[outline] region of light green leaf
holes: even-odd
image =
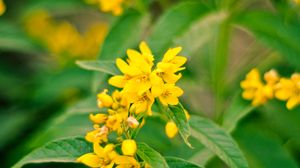
[[[76,61],[76,64],[80,67],[87,70],[91,70],[103,72],[111,75],[115,75],[119,74],[119,71],[115,65],[115,61]]]
[[[174,168],[202,168],[202,166],[197,165],[193,163],[191,163],[183,159],[175,157],[165,157],[166,160],[169,166],[169,167]]]
[[[169,167],[166,161],[161,155],[161,154],[156,151],[152,148],[147,145],[148,144],[142,143],[138,143],[138,147],[137,154],[138,156],[152,167],[155,168],[167,168]]]
[[[266,44],[272,48],[280,52],[283,57],[287,59],[290,63],[295,66],[300,67],[300,47],[299,49],[300,41],[300,35],[299,24],[290,24],[284,21],[282,17],[270,13],[264,12],[248,12],[238,16],[236,20],[239,25],[251,31],[257,38],[257,39]]]
[[[191,146],[191,145],[188,140],[188,136],[189,137],[191,133],[190,131],[190,127],[185,115],[184,109],[183,109],[182,105],[177,105],[175,106],[169,106],[169,110],[168,111],[170,116],[175,123],[178,128],[179,132],[179,133],[185,142],[190,148]]]
[[[214,123],[211,120],[195,116],[192,116],[190,120],[191,131],[193,136],[200,141],[200,142],[214,153],[230,167],[233,168],[247,168],[249,167],[247,162],[243,155],[238,146],[232,137],[228,134],[224,130]]]
[[[195,20],[206,14],[209,10],[203,3],[195,2],[184,2],[171,8],[162,15],[153,28],[153,30],[149,37],[147,41],[150,47],[153,51],[156,56],[156,60],[162,57],[164,52],[171,46],[176,38],[184,33]]]
[[[14,165],[12,168],[20,168],[24,165],[31,163],[36,163],[57,162],[76,162],[76,159],[83,154],[91,152],[92,150],[91,144],[86,141],[82,138],[67,138],[69,139],[64,139],[56,141],[53,141],[44,145],[44,146],[38,148],[31,152]]]

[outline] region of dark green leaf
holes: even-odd
[[[148,144],[142,143],[138,143],[138,147],[137,154],[138,156],[152,167],[155,168],[167,168],[169,167],[166,161],[161,155],[161,154],[156,151],[152,148],[147,145]]]
[[[76,64],[80,67],[87,70],[91,70],[103,72],[112,75],[116,75],[120,72],[119,71],[115,65],[115,61],[76,61]]]
[[[280,52],[283,57],[287,59],[290,63],[295,66],[300,67],[300,47],[299,49],[300,41],[300,35],[299,24],[291,24],[287,23],[279,16],[274,15],[270,13],[262,12],[248,12],[242,15],[241,15],[236,19],[237,23],[251,31],[260,41],[266,44],[276,50]]]
[[[189,135],[190,137],[191,131],[190,133],[190,128],[189,124],[185,115],[184,109],[183,109],[182,105],[177,105],[175,106],[169,106],[170,111],[169,109],[168,111],[170,112],[170,116],[177,126],[179,131],[179,133],[185,142],[190,148],[191,146],[191,145],[188,140]]]
[[[211,120],[195,116],[192,116],[190,120],[192,135],[193,136],[199,140],[200,142],[214,153],[230,167],[233,168],[247,168],[249,167],[247,162],[243,155],[238,146],[232,137],[228,134],[224,130],[214,123]]]
[[[69,139],[64,139],[48,143],[43,146],[38,148],[31,152],[14,165],[12,168],[20,168],[24,165],[30,163],[35,163],[56,162],[75,162],[78,157],[86,153],[88,153],[92,151],[91,145],[87,141],[82,138],[67,138]]]
[[[202,166],[197,165],[193,163],[191,163],[183,159],[174,157],[165,157],[166,160],[169,166],[169,167],[174,168],[202,168]]]

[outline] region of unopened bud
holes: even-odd
[[[136,120],[137,119],[132,116],[131,116],[127,118],[127,122],[129,127],[132,128],[137,128],[139,124],[140,123]]]

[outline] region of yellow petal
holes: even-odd
[[[256,93],[252,90],[246,90],[242,93],[242,97],[247,100],[252,100],[255,94]]]
[[[281,89],[275,92],[275,97],[281,100],[287,100],[290,96],[291,98],[292,93],[290,91]]]
[[[104,148],[100,146],[101,145],[97,142],[94,142],[93,145],[93,149],[95,154],[100,157],[103,158],[105,155]]]
[[[163,77],[164,80],[168,83],[173,84],[177,82],[182,76],[180,72],[178,75],[172,73],[170,74],[165,74]]]
[[[292,96],[292,97],[288,99],[288,101],[286,105],[286,106],[290,111],[292,109],[299,104],[299,98],[296,96]]]
[[[164,62],[168,62],[172,60],[173,58],[174,60],[174,57],[183,49],[180,47],[175,47],[177,48],[172,48],[170,49],[164,54],[162,62],[163,61]]]
[[[99,114],[93,115],[95,114],[90,114],[89,116],[90,120],[94,122],[96,124],[100,124],[105,122],[107,118],[107,115],[105,114]]]
[[[82,163],[90,167],[91,167],[95,168],[100,167],[101,163],[101,162],[100,158],[96,155],[92,153],[88,153],[86,154],[85,154],[81,156],[77,159],[77,161]]]
[[[124,87],[126,82],[126,78],[123,76],[122,76],[116,75],[118,76],[114,76],[109,79],[108,83],[113,86],[120,88],[123,88]]]
[[[140,49],[143,54],[152,54],[151,50],[150,49],[146,43],[145,41],[142,41],[139,46]]]
[[[178,129],[176,125],[173,121],[170,121],[166,124],[165,129],[166,135],[170,138],[174,138],[177,134],[178,133]]]
[[[123,74],[127,74],[131,76],[135,76],[139,74],[140,74],[139,68],[138,70],[137,68],[133,66],[129,66],[126,62],[119,58],[116,60],[116,64],[117,66]]]
[[[177,56],[170,62],[176,65],[178,67],[182,66],[183,65],[184,65],[187,60],[187,58],[182,56]]]
[[[132,156],[136,153],[137,147],[136,143],[135,141],[131,139],[126,139],[128,140],[124,140],[122,143],[122,148],[121,146],[122,152],[124,155]]]
[[[142,61],[142,57],[140,53],[134,50],[130,49],[128,49],[127,51],[128,59],[129,57],[130,61],[137,62],[141,62]]]

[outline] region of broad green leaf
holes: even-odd
[[[31,152],[14,165],[12,168],[20,168],[24,165],[31,163],[35,163],[56,162],[75,162],[78,157],[86,153],[88,153],[92,151],[91,145],[87,141],[82,138],[67,138],[69,139],[64,139],[48,143],[43,146],[36,149]]]
[[[200,17],[206,14],[209,10],[203,3],[195,2],[184,2],[171,8],[162,15],[157,22],[153,28],[153,30],[147,40],[151,49],[153,49],[154,54],[156,55],[156,59],[162,58],[164,52],[174,43],[174,39],[183,34],[189,27],[192,23]]]
[[[248,160],[250,167],[261,168],[298,168],[296,161],[291,157],[289,153],[285,148],[282,140],[273,133],[269,132],[264,126],[256,122],[252,124],[243,125],[235,131],[234,135],[245,154],[245,155]],[[259,119],[260,123],[264,120],[260,120]]]
[[[247,29],[257,37],[257,39],[274,49],[281,53],[282,56],[288,60],[291,64],[295,66],[300,67],[300,47],[299,49],[300,41],[300,36],[299,23],[294,24],[290,24],[284,21],[280,16],[265,12],[248,12],[240,15],[236,20],[239,25]]]
[[[152,167],[159,168],[167,168],[169,167],[166,161],[161,155],[161,154],[156,151],[152,148],[147,145],[148,144],[142,143],[138,143],[138,147],[137,154],[138,156]]]
[[[169,167],[174,168],[202,168],[202,166],[197,165],[193,163],[187,161],[183,159],[174,157],[165,157],[165,158],[167,162]]]
[[[243,100],[242,96],[240,91],[236,94],[232,101],[230,105],[224,113],[223,123],[222,126],[226,131],[230,133],[231,132],[234,130],[240,120],[253,110],[254,108],[249,101],[247,101]]]
[[[169,110],[168,111],[170,116],[177,126],[178,127],[179,133],[185,142],[190,148],[191,146],[191,145],[188,140],[189,137],[191,133],[189,124],[185,115],[184,109],[183,109],[182,105],[178,105],[174,106],[169,106]]]
[[[87,70],[91,70],[98,71],[112,75],[116,75],[120,72],[119,71],[115,65],[115,61],[76,61],[76,64],[80,67]]]
[[[102,61],[105,60],[115,61],[115,59],[120,57],[124,57],[128,48],[132,48],[136,47],[142,38],[143,32],[149,21],[149,16],[139,13],[136,11],[130,10],[119,18],[119,20],[113,25],[108,34],[101,48],[100,55],[99,53],[98,59]],[[107,83],[103,81],[107,78],[107,75],[100,73],[96,73],[93,84],[93,90],[95,93],[98,89],[102,89],[107,86]]]
[[[191,131],[192,133],[191,135],[198,139],[200,142],[214,153],[230,167],[233,168],[247,168],[249,167],[247,162],[235,141],[234,140],[230,135],[226,133],[226,131],[221,128],[210,120],[209,119],[201,118],[203,117],[192,116],[190,120]]]

